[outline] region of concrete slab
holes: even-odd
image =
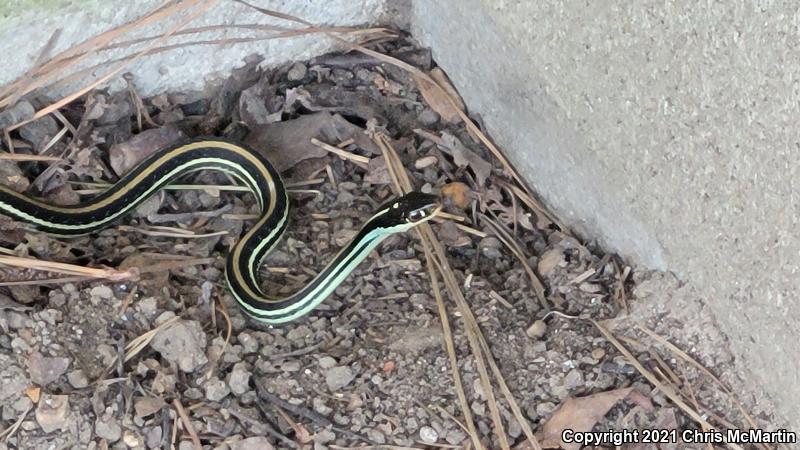
[[[596,239],[642,267],[673,271],[710,306],[728,337],[739,369],[746,375],[756,400],[774,397],[783,420],[800,430],[795,404],[800,403],[800,362],[793,357],[800,334],[798,301],[800,257],[797,154],[800,143],[795,130],[800,114],[800,66],[796,59],[798,13],[794,5],[775,2],[731,2],[719,4],[676,0],[610,4],[606,2],[546,2],[466,0],[455,3],[416,0],[412,19],[414,36],[433,48],[434,57],[453,79],[472,111],[481,114],[491,133],[539,193],[572,226],[588,238]]]
[[[0,85],[4,85],[22,75],[31,66],[55,31],[61,31],[51,54],[59,52],[111,28],[135,19],[163,4],[163,0],[142,0],[134,3],[120,0],[105,1],[99,0],[11,0],[0,3],[0,52],[5,56],[0,74]],[[255,53],[265,57],[264,64],[273,66],[293,60],[309,58],[330,50],[334,46],[332,41],[318,34],[288,39],[276,39],[226,45],[195,45],[164,52],[136,63],[128,70],[135,74],[137,86],[145,96],[170,89],[199,90],[206,86],[208,82],[244,64],[244,58]],[[386,0],[365,0],[358,2],[339,0],[300,2],[281,0],[251,2],[262,8],[270,9],[297,16],[320,25],[350,26],[384,22],[390,19],[397,8],[386,4]],[[222,1],[187,26],[191,28],[222,24],[264,24],[297,28],[297,24],[265,16],[242,4],[231,1]],[[267,36],[266,32],[236,28],[171,39],[170,43],[245,37]],[[115,59],[134,52],[143,45],[103,53],[101,57],[86,61],[85,66]],[[165,23],[176,23],[177,19],[137,32],[136,37],[157,35],[165,31]],[[125,86],[119,79],[115,87]]]

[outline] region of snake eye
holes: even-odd
[[[408,215],[407,217],[410,222],[417,222],[425,218],[426,217],[426,213],[424,209],[415,209],[417,210],[412,210]]]

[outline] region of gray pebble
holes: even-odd
[[[304,79],[307,73],[307,67],[302,63],[299,62],[292,65],[287,74],[287,79],[290,81],[300,81]]]
[[[244,354],[248,354],[257,352],[258,348],[258,341],[255,337],[248,333],[242,331],[237,338],[238,342],[242,345]]]
[[[40,352],[35,352],[28,358],[28,371],[32,381],[40,386],[44,386],[58,379],[61,375],[65,373],[71,361],[67,358],[61,357],[44,357]]]
[[[371,429],[367,431],[367,437],[372,441],[375,443],[380,444],[385,444],[386,440],[386,438],[384,434],[380,431],[376,429]]]
[[[105,285],[101,285],[93,287],[90,291],[90,295],[93,299],[96,298],[102,300],[109,300],[114,297],[113,292],[111,288]]]
[[[67,378],[70,384],[73,388],[79,389],[87,387],[90,384],[86,376],[82,370],[78,369],[70,372],[67,374]]]
[[[154,426],[146,429],[145,436],[146,444],[148,448],[157,448],[161,446],[162,434],[162,428],[158,426]]]
[[[429,426],[424,426],[420,428],[419,433],[420,438],[423,442],[431,444],[438,442],[438,435],[437,431],[433,428]]]
[[[231,392],[227,384],[221,380],[215,377],[207,381],[204,387],[205,393],[206,398],[210,401],[218,402],[227,396]]]
[[[329,369],[334,367],[337,365],[337,361],[333,358],[329,356],[322,356],[318,361],[319,366],[323,369]]]
[[[192,372],[207,362],[207,358],[205,354],[206,344],[206,335],[198,321],[181,319],[161,330],[151,342],[151,346],[167,360],[178,364],[181,370],[185,372]]]
[[[312,401],[314,411],[324,416],[328,416],[333,410],[328,406],[322,398],[315,397]]]
[[[110,417],[106,419],[97,419],[95,423],[95,433],[97,436],[105,439],[112,443],[120,439],[122,432],[121,428],[113,417]]]
[[[346,366],[337,366],[328,370],[325,376],[327,385],[331,391],[335,392],[343,388],[348,385],[354,380],[355,376],[350,368]]]
[[[426,126],[430,126],[434,125],[438,123],[440,118],[439,114],[429,108],[426,108],[419,114],[418,119],[420,123]]]
[[[231,450],[262,450],[267,449],[274,448],[269,442],[266,437],[260,436],[255,437],[250,437],[234,443],[230,445]]]
[[[240,362],[235,364],[228,378],[228,384],[232,392],[236,395],[241,395],[248,391],[249,387],[249,382],[251,375],[245,363]]]
[[[584,378],[583,374],[580,370],[576,369],[572,369],[565,377],[563,383],[565,388],[570,390],[575,389],[584,385]]]
[[[287,333],[286,338],[291,341],[300,340],[304,341],[308,336],[312,335],[312,331],[309,327],[304,325],[301,325],[294,328]]]

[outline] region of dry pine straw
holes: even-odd
[[[0,92],[0,107],[12,105],[21,97],[39,88],[76,79],[83,71],[67,75],[67,71],[102,51],[148,41],[144,49],[111,62],[117,64],[99,78],[35,113],[32,117],[3,131],[8,141],[8,131],[49,114],[62,118],[58,110],[108,81],[136,61],[155,52],[172,50],[177,45],[157,47],[173,35],[209,31],[209,27],[182,29],[189,23],[215,5],[218,1],[187,0],[183,2],[166,2],[164,6],[134,21],[112,29],[65,51],[42,63],[58,36],[55,32],[31,70]],[[538,442],[504,381],[444,254],[442,245],[436,239],[429,225],[424,224],[416,230],[424,248],[434,294],[436,298],[455,385],[468,433],[475,449],[482,448],[460,378],[448,316],[438,279],[441,275],[450,296],[454,299],[465,322],[469,344],[476,361],[500,446],[504,449],[510,449],[503,426],[487,368],[488,364],[505,399],[521,426],[531,448],[540,449]],[[344,39],[333,33],[350,33],[359,30],[317,27],[306,20],[253,6],[241,0],[235,0],[264,14],[305,25],[306,29],[272,29],[278,35],[256,38],[263,39],[287,37],[311,33],[323,33],[348,48],[361,52],[410,72],[418,82],[420,89],[431,90],[436,97],[445,101],[460,118],[471,134],[479,139],[514,179],[518,185],[509,184],[508,189],[535,213],[557,224],[568,233],[568,229],[536,201],[522,178],[495,145],[468,117],[450,86],[409,64]],[[699,412],[684,400],[694,394],[679,393],[668,379],[661,379],[647,369],[606,329],[596,321],[590,320],[604,336],[616,347],[646,379],[663,392],[688,415],[705,429],[713,427]],[[102,278],[112,280],[123,280],[135,276],[131,272],[92,268],[0,255],[0,264],[51,271],[82,278]],[[397,192],[407,192],[411,188],[405,170],[385,136],[375,132],[374,137],[379,144],[388,162]],[[755,423],[732,392],[712,374],[684,352],[651,331],[639,327],[647,334],[669,348],[673,353],[697,367],[731,397],[750,425],[755,427]],[[110,44],[116,39],[132,31],[179,15],[188,11],[188,15],[159,36]],[[129,359],[144,348],[160,328],[171,325],[167,322],[131,341],[124,359]],[[512,240],[500,239],[524,265],[534,285],[538,297],[543,301],[543,287]],[[199,441],[182,406],[177,402],[174,407],[196,447]],[[58,157],[19,157],[7,154],[0,157],[10,160],[58,161]],[[241,40],[195,41],[178,46],[245,42]],[[342,153],[340,149],[321,142],[313,143],[336,154]],[[214,312],[220,311],[229,323],[226,343],[230,337],[230,322],[224,309],[214,308]],[[487,217],[485,222],[498,234],[498,227]],[[14,432],[15,426],[6,431]]]

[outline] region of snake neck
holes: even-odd
[[[277,324],[291,321],[311,311],[335,291],[348,276],[391,232],[375,226],[368,222],[345,247],[340,250],[329,264],[306,285],[290,296],[278,298],[267,295],[257,286],[246,285],[232,291],[249,315],[256,320],[270,324]],[[235,250],[228,259],[226,277],[237,277],[237,268],[247,266],[234,260]],[[244,259],[253,256],[246,250],[240,254]],[[254,272],[261,263],[256,257],[257,264],[251,267]],[[243,241],[239,243],[245,248],[250,247]],[[258,277],[241,277],[254,280]],[[228,283],[233,286],[239,283]]]

